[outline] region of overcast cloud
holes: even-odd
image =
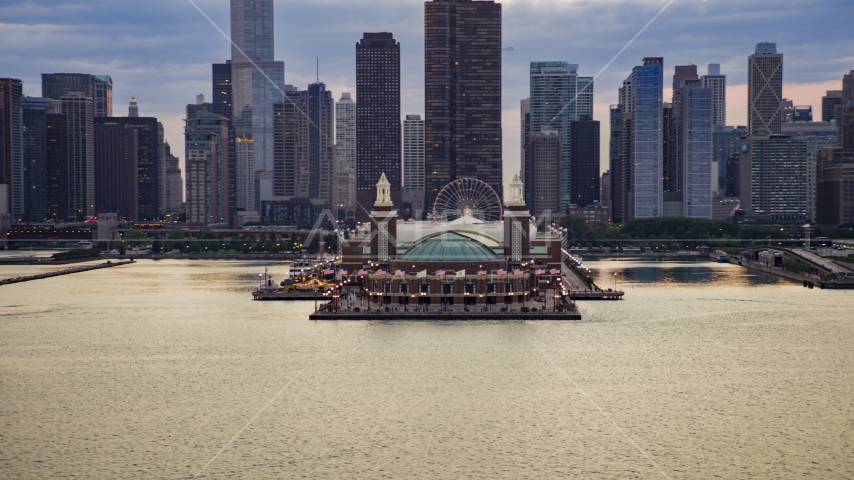
[[[187,0],[115,0],[53,1],[44,0],[0,5],[0,76],[22,78],[26,95],[40,96],[40,73],[75,72],[112,75],[114,83],[114,116],[126,115],[130,96],[137,96],[141,115],[160,118],[174,152],[183,158],[183,111],[199,92],[211,98],[210,64],[230,58],[229,44]],[[815,116],[820,118],[820,98],[826,89],[840,87],[842,74],[854,68],[854,3],[849,0],[676,0],[597,80],[595,87],[595,119],[602,121],[603,157],[606,153],[608,105],[616,101],[616,88],[643,56],[662,56],[665,60],[665,83],[669,85],[674,65],[696,63],[704,74],[707,63],[719,62],[728,78],[728,124],[744,124],[746,117],[746,64],[756,42],[775,42],[784,56],[784,95],[799,104],[813,104]],[[503,45],[516,51],[504,53],[503,88],[505,181],[519,168],[519,100],[528,96],[528,62],[536,60],[563,60],[579,64],[582,75],[594,75],[668,2],[664,0],[503,0]],[[338,99],[342,91],[355,92],[355,44],[365,31],[393,31],[402,49],[402,114],[423,113],[423,0],[276,0],[275,5],[276,59],[286,62],[286,82],[304,88],[315,79],[315,59],[320,58],[320,78]],[[226,32],[230,32],[228,0],[196,0],[199,6]]]

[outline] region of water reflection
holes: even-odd
[[[641,286],[657,284],[725,286],[756,286],[786,284],[793,283],[765,273],[751,271],[737,265],[716,263],[708,261],[666,261],[651,259],[645,260],[608,260],[585,262],[585,266],[591,269],[596,283],[603,288],[614,288],[616,273],[616,286],[624,285]]]

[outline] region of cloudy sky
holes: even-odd
[[[183,115],[185,104],[195,102],[195,94],[211,95],[210,64],[230,58],[229,42],[199,13],[189,0],[45,0],[24,2],[5,0],[0,3],[0,76],[22,78],[26,95],[40,96],[40,73],[75,72],[112,75],[114,83],[114,116],[126,115],[129,98],[136,95],[141,115],[158,117],[163,123],[174,152],[183,158]],[[665,83],[669,83],[674,65],[697,64],[703,74],[708,63],[720,63],[728,79],[728,123],[734,125],[746,122],[746,61],[758,41],[775,42],[784,56],[784,95],[798,104],[811,104],[820,120],[820,98],[826,89],[840,89],[842,74],[854,68],[854,2],[847,0],[677,0],[595,80],[595,119],[602,121],[603,156],[606,152],[608,106],[616,101],[617,87],[644,55],[665,57]],[[596,75],[670,0],[503,0],[503,46],[515,48],[503,58],[503,111],[505,183],[519,167],[519,100],[528,96],[527,62],[539,60],[563,60],[579,64],[582,75]],[[315,79],[315,58],[320,58],[320,77],[337,99],[343,91],[355,92],[355,44],[365,31],[391,31],[402,46],[402,114],[423,113],[423,0],[275,0],[275,58],[286,62],[286,82],[303,88]],[[229,32],[229,0],[194,0],[224,31]]]

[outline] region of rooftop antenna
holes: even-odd
[[[316,57],[316,83],[319,83],[319,57]]]

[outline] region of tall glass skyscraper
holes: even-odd
[[[663,107],[662,103],[663,89],[663,57],[647,57],[643,59],[643,65],[635,67],[628,80],[630,82],[627,100],[629,108],[626,114],[631,118],[630,144],[631,156],[628,167],[631,171],[628,194],[630,198],[625,220],[663,216],[663,206],[662,180],[663,172],[663,142],[662,133]]]
[[[238,183],[253,182],[257,188],[244,190],[245,196],[254,192],[254,198],[236,198],[237,209],[260,210],[260,201],[273,198],[274,148],[272,104],[283,101],[284,73],[284,63],[274,61],[273,0],[231,0],[231,33],[233,41],[231,67],[232,79],[233,123],[237,139],[252,140],[254,161],[253,179],[237,179]],[[238,176],[245,174],[237,171]]]
[[[712,159],[713,155],[712,136],[713,110],[713,92],[711,88],[704,88],[699,80],[687,80],[683,83],[682,114],[684,133],[682,137],[684,158],[683,175],[683,216],[691,218],[712,219],[711,195],[713,186],[712,175]]]

